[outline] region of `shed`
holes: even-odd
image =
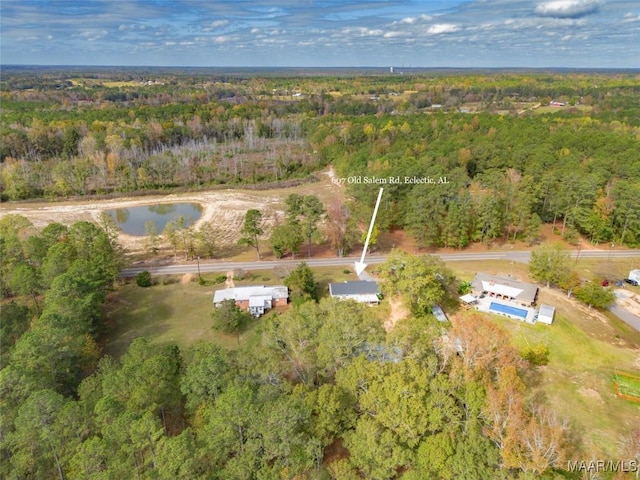
[[[445,314],[442,308],[438,305],[434,305],[432,308],[432,312],[436,319],[441,322],[445,322],[449,320],[448,319]]]
[[[543,323],[548,324],[552,324],[554,319],[555,309],[553,306],[542,304],[540,307],[538,314],[537,321]]]

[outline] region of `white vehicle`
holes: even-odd
[[[635,270],[631,270],[629,274],[626,282],[636,286],[640,285],[640,269],[633,269]]]

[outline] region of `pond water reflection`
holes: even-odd
[[[186,220],[186,225],[190,225],[199,219],[202,214],[203,207],[197,203],[178,203],[176,204],[160,204],[109,210],[106,211],[115,221],[124,233],[135,236],[145,236],[145,223],[151,221],[155,223],[157,233],[161,234],[167,223],[179,217],[184,217]]]

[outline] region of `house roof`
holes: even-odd
[[[538,289],[536,285],[515,280],[511,278],[488,274],[478,272],[471,283],[473,290],[492,293],[516,299],[519,301],[531,303],[535,302]]]
[[[285,286],[268,286],[261,285],[257,286],[250,286],[230,288],[214,291],[213,303],[217,303],[231,299],[237,301],[248,301],[253,297],[267,297],[269,300],[274,299],[288,298],[288,288]],[[262,300],[264,303],[264,298]]]
[[[556,309],[552,306],[541,304],[539,310],[539,316],[542,316],[549,317],[553,318],[555,310]]]
[[[257,296],[253,296],[249,297],[249,307],[263,307],[271,302],[273,297],[270,295],[255,295]]]
[[[470,294],[466,294],[460,297],[459,297],[463,302],[468,304],[477,301],[477,298],[474,296]]]
[[[376,296],[381,293],[377,282],[357,280],[359,281],[347,281],[340,283],[330,283],[329,287],[331,297],[340,296],[367,296],[371,295]]]

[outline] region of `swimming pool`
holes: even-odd
[[[526,319],[528,313],[527,310],[522,309],[500,303],[492,302],[489,307],[490,311],[493,311],[499,313],[517,317],[522,319]]]

